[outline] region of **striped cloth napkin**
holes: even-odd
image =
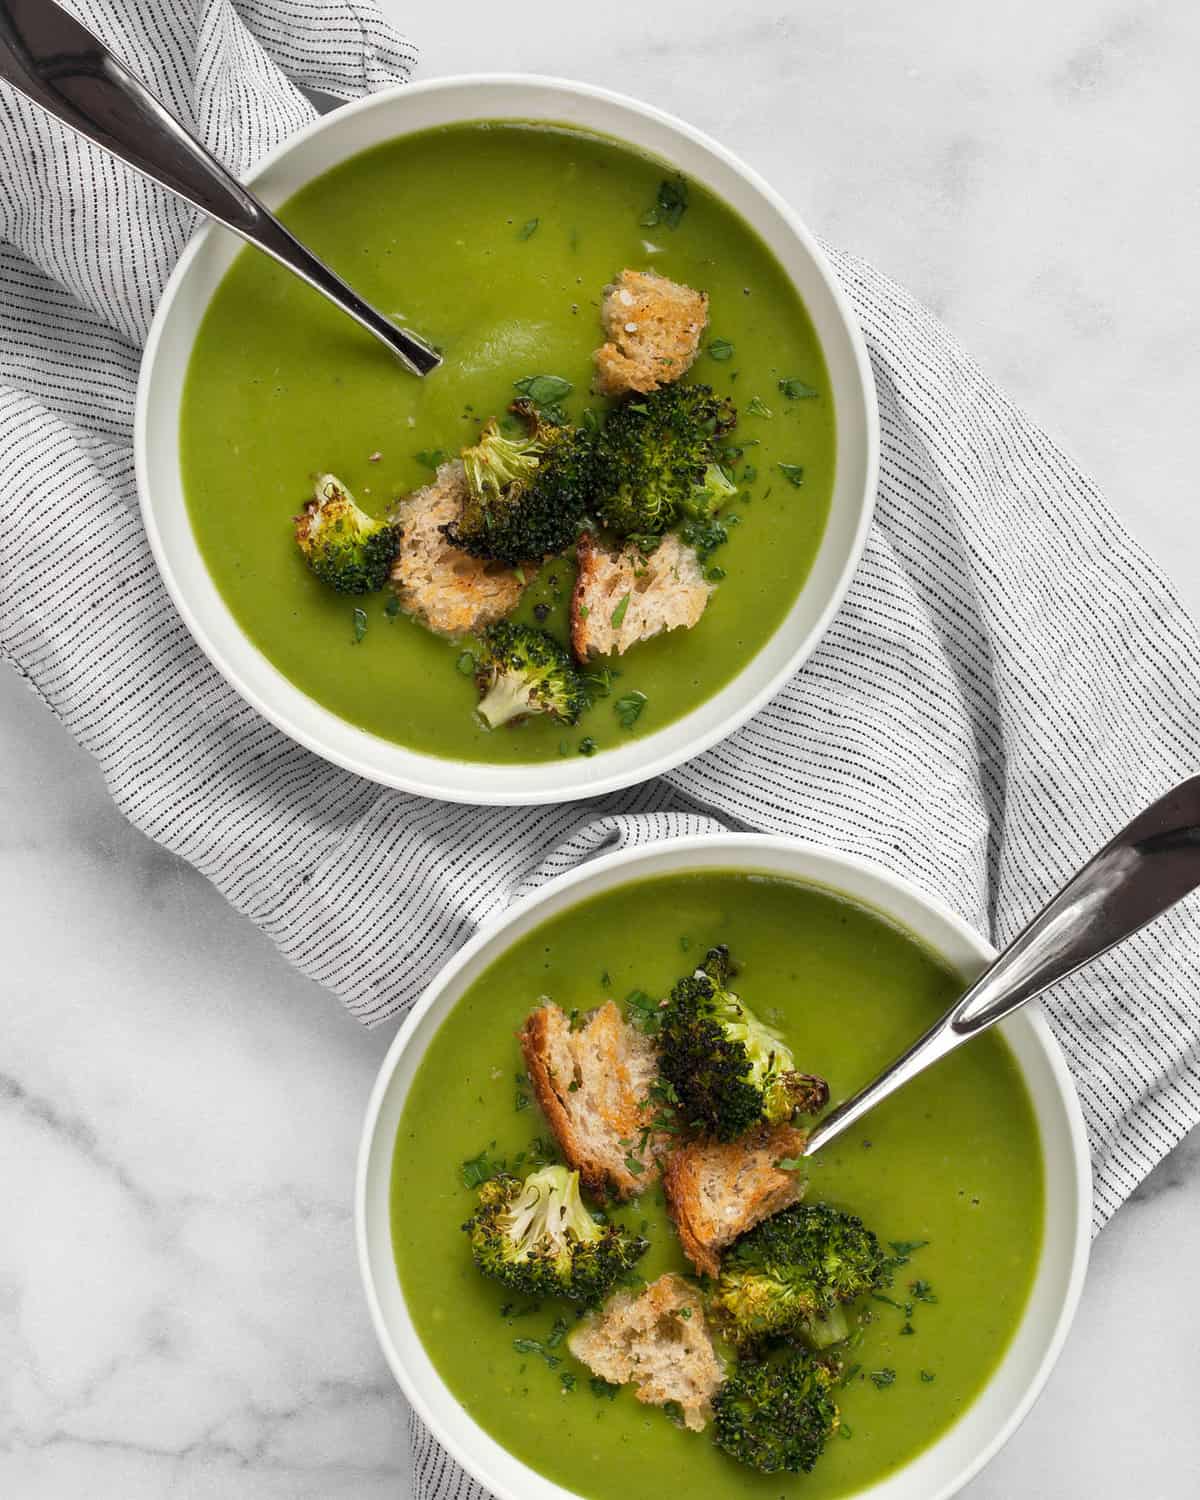
[[[368,1025],[397,1016],[473,929],[511,899],[602,849],[714,828],[766,830],[834,844],[911,878],[1001,945],[1119,825],[1200,761],[1200,673],[1196,631],[1166,581],[1122,531],[1089,481],[990,384],[942,328],[902,290],[851,256],[832,256],[867,337],[882,410],[882,474],[877,518],[857,580],[820,651],[765,711],[727,742],[660,780],[590,804],[509,810],[440,805],[376,787],[317,760],[256,717],[195,648],[159,582],[137,513],[130,436],[139,353],[164,281],[195,226],[195,214],[0,89],[0,651],[99,762],[116,803],[139,828],[198,867],[305,972],[328,986]],[[407,79],[416,57],[367,0],[203,0],[181,7],[75,0],[73,8],[233,170],[241,172],[313,115],[300,86],[347,98]],[[1094,1153],[1096,1228],[1200,1116],[1200,1007],[1191,982],[1200,954],[1194,901],[1053,994],[1046,1008],[1074,1069]],[[422,1494],[465,1495],[440,1452],[421,1439]]]

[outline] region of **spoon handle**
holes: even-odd
[[[1126,939],[1200,885],[1200,775],[1184,781],[1141,813],[1084,866],[967,990],[958,1002],[875,1080],[829,1113],[812,1131],[803,1154],[812,1155],[858,1121],[878,1103],[963,1042],[994,1025],[1057,982]]]
[[[424,375],[440,364],[440,356],[416,336],[399,328],[353,290],[288,231],[200,142],[193,137],[105,45],[53,0],[0,0],[0,77],[76,131],[265,251],[341,308],[384,343],[414,373]]]

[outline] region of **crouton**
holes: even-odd
[[[604,289],[601,314],[607,342],[595,352],[596,388],[601,395],[618,396],[630,392],[646,393],[678,379],[694,362],[707,318],[708,296],[650,271],[645,272],[623,269],[617,281]]]
[[[513,568],[501,563],[477,559],[454,547],[439,528],[459,517],[467,488],[463,464],[456,460],[441,464],[432,483],[398,502],[391,517],[403,529],[400,545],[390,576],[401,608],[434,633],[452,638],[479,631],[509,614],[517,606],[525,586]]]
[[[571,602],[571,641],[577,658],[583,663],[592,655],[623,654],[630,646],[672,629],[694,627],[706,608],[713,586],[706,581],[696,552],[669,532],[647,556],[631,541],[615,551],[605,548],[586,532],[577,543],[578,572]]]
[[[762,1220],[800,1200],[806,1187],[795,1171],[784,1171],[775,1165],[781,1159],[799,1157],[807,1137],[789,1124],[761,1128],[735,1142],[693,1141],[670,1154],[663,1169],[663,1184],[668,1206],[687,1256],[701,1273],[716,1277],[720,1269],[719,1251]]]
[[[648,1038],[624,1020],[616,1004],[610,1000],[592,1013],[583,1027],[572,1032],[569,1019],[555,1003],[545,1003],[529,1014],[519,1038],[532,1089],[568,1163],[580,1172],[581,1180],[598,1196],[610,1192],[624,1199],[641,1192],[659,1177],[658,1156],[668,1147],[669,1136],[652,1131],[643,1150],[640,1139],[657,1111],[647,1098],[657,1075],[655,1050]],[[629,1159],[643,1164],[641,1173],[630,1170]]]
[[[695,1288],[679,1275],[668,1272],[637,1294],[622,1290],[611,1297],[600,1312],[580,1324],[567,1339],[571,1353],[603,1379],[613,1384],[635,1383],[637,1400],[651,1405],[677,1401],[687,1428],[700,1432],[712,1415],[711,1400],[725,1376],[704,1317],[703,1303]]]

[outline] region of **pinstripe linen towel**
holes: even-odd
[[[1122,532],[1087,479],[984,378],[935,321],[898,288],[847,255],[833,258],[867,336],[880,396],[884,450],[878,516],[856,584],[819,653],[767,709],[733,738],[664,779],[590,805],[504,810],[439,805],[377,788],[314,758],[255,717],[195,648],[159,583],[136,512],[130,433],[139,350],[164,281],[194,226],[195,215],[3,91],[0,102],[0,648],[101,765],[115,800],[138,827],[197,866],[305,972],[332,988],[368,1024],[397,1014],[470,931],[509,898],[605,847],[716,827],[762,829],[833,843],[912,877],[1001,945],[1121,822],[1200,761],[1200,681],[1196,631],[1163,578]],[[366,0],[200,0],[184,5],[75,0],[74,8],[220,157],[240,172],[312,115],[296,84],[348,98],[407,78],[415,55]],[[1075,1070],[1095,1156],[1097,1228],[1200,1115],[1200,1006],[1190,980],[1200,958],[1198,907],[1191,903],[1054,995],[1048,1011]]]

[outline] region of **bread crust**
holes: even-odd
[[[568,1016],[550,1001],[530,1013],[519,1036],[530,1086],[568,1164],[580,1174],[581,1181],[596,1196],[632,1197],[659,1179],[659,1156],[669,1147],[670,1136],[650,1129],[656,1110],[647,1096],[657,1073],[653,1044],[625,1020],[614,1002],[609,1001],[591,1013],[583,1027],[572,1032]],[[641,1173],[630,1170],[630,1159],[642,1165]],[[645,1148],[639,1143],[647,1131]]]
[[[679,1403],[687,1428],[700,1432],[712,1415],[711,1400],[724,1378],[724,1369],[705,1320],[703,1303],[697,1289],[676,1273],[665,1273],[637,1294],[624,1290],[613,1295],[598,1314],[578,1326],[567,1341],[572,1354],[602,1378],[615,1384],[635,1383],[637,1399],[646,1404]]]
[[[700,1274],[719,1275],[721,1250],[760,1221],[800,1200],[806,1186],[795,1171],[785,1171],[775,1165],[778,1160],[800,1156],[807,1136],[788,1123],[770,1127],[764,1126],[734,1142],[692,1141],[672,1152],[663,1166],[663,1184],[667,1204],[685,1252]]]
[[[418,619],[430,631],[453,639],[481,630],[510,614],[519,602],[526,584],[509,566],[476,558],[453,546],[441,531],[442,526],[459,519],[466,492],[465,472],[461,461],[453,460],[440,466],[432,483],[404,498],[393,509],[392,516],[403,532],[390,580],[402,610]],[[523,575],[528,581],[535,570],[531,567]]]
[[[576,542],[577,574],[570,607],[571,645],[577,659],[583,664],[593,655],[623,654],[630,646],[666,631],[694,626],[704,612],[712,592],[695,551],[668,532],[653,551],[645,555],[635,543],[627,543],[614,551],[604,547],[586,531]],[[612,619],[619,610],[621,618],[615,626]]]
[[[594,353],[597,392],[609,396],[649,392],[678,379],[695,361],[708,314],[708,295],[655,273],[625,268],[615,282],[604,288],[601,315],[607,341]]]

